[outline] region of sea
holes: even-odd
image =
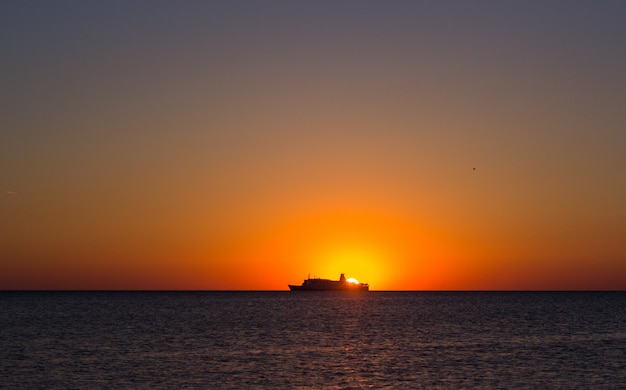
[[[241,292],[212,291],[180,292],[11,292],[0,292],[0,388],[15,389],[165,388],[236,389],[626,389],[626,292],[289,292],[285,291]]]

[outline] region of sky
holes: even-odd
[[[115,1],[101,2],[67,1],[0,1],[0,289],[117,289],[284,290],[309,276],[338,279],[340,272],[370,284],[371,290],[626,290],[626,1]]]

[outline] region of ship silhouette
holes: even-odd
[[[328,279],[314,278],[309,277],[303,281],[302,285],[288,285],[291,292],[292,291],[369,291],[369,284],[365,283],[352,283],[347,281],[343,273],[342,273],[338,281]]]

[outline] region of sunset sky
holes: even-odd
[[[266,1],[0,1],[0,289],[287,289],[287,284],[298,284],[309,275],[338,280],[340,272],[370,284],[372,290],[449,290],[626,289],[626,1]]]

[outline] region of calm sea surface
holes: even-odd
[[[210,388],[214,389],[277,388],[573,388],[626,389],[626,293],[541,292],[373,292],[367,293],[309,292],[0,292],[0,388]]]

